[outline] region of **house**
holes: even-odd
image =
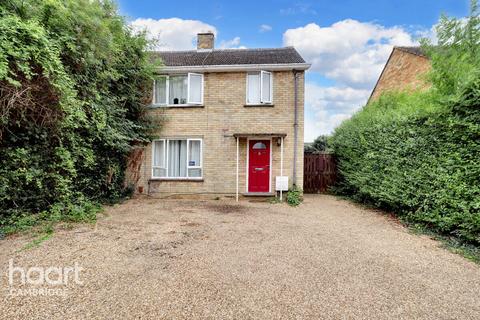
[[[428,86],[422,78],[423,75],[430,70],[431,66],[429,58],[423,53],[420,47],[394,47],[390,56],[372,92],[368,102],[372,101],[379,97],[384,92],[389,91],[411,89],[415,89]]]
[[[304,78],[304,72],[310,67],[293,47],[266,49],[214,49],[214,33],[199,33],[197,40],[197,50],[153,52],[154,58],[162,60],[164,65],[159,70],[153,88],[150,114],[163,122],[158,138],[146,147],[141,158],[140,173],[136,182],[137,191],[159,196],[178,194],[201,194],[247,196],[252,195],[274,195],[277,190],[275,181],[284,182],[288,178],[288,186],[303,187]]]

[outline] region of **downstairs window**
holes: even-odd
[[[152,178],[179,179],[202,179],[202,139],[161,139],[153,141],[152,146]]]

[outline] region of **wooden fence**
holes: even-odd
[[[319,193],[326,192],[330,186],[331,186],[335,183],[337,175],[335,157],[331,154],[310,154],[306,153],[304,156],[304,193]]]

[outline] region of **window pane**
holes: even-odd
[[[271,94],[270,90],[271,78],[271,74],[268,72],[262,72],[262,102],[271,102]]]
[[[162,168],[154,168],[153,171],[153,176],[156,177],[166,177],[166,169]]]
[[[199,177],[203,176],[201,174],[201,169],[197,168],[193,169],[188,169],[189,178],[190,177]]]
[[[202,101],[202,80],[203,76],[199,74],[190,74],[190,78],[189,99],[188,103],[201,103]]]
[[[169,81],[169,104],[186,104],[187,102],[187,76],[170,76]]]
[[[156,166],[161,167],[165,167],[164,162],[164,154],[165,150],[164,145],[164,141],[154,141],[155,146],[154,147],[154,158],[153,165]]]
[[[254,144],[252,148],[253,149],[266,149],[266,145],[265,144],[261,142],[258,142]]]
[[[187,149],[187,140],[168,140],[168,173],[169,177],[186,177],[187,171],[186,172],[187,166],[187,161],[186,157]]]
[[[155,80],[155,92],[154,103],[157,104],[166,104],[166,77],[160,77]]]
[[[189,153],[188,166],[200,166],[200,156],[201,158],[200,149],[200,141],[196,140],[191,140],[193,141],[190,141],[189,149]]]
[[[248,74],[248,84],[247,103],[252,104],[256,104],[260,103],[260,78],[259,74]]]

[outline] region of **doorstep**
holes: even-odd
[[[242,194],[242,195],[248,197],[268,197],[275,196],[275,193],[273,192],[247,192]]]

